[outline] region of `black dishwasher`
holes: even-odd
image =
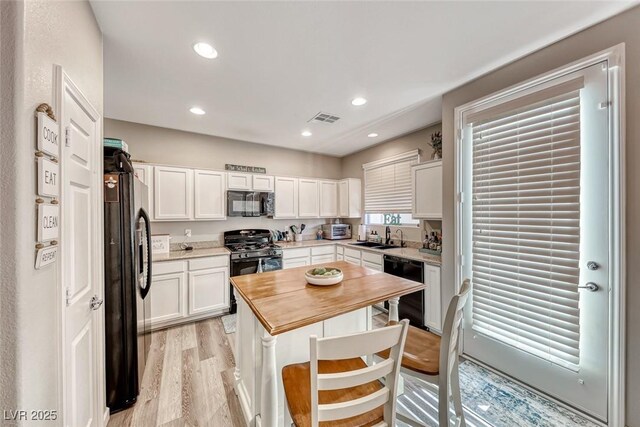
[[[424,266],[422,262],[388,255],[384,255],[384,272],[399,277],[417,282],[424,283]],[[399,305],[398,309],[399,319],[408,319],[411,325],[424,329],[426,329],[424,322],[424,300],[425,302],[424,290],[423,290],[400,297]],[[385,308],[388,308],[388,302],[385,302]]]

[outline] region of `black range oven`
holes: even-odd
[[[231,257],[230,276],[236,276],[278,270],[282,270],[282,249],[278,246],[272,243],[271,230],[259,229],[251,230],[237,230],[229,231],[224,233],[224,241],[225,245],[231,252]],[[234,292],[233,286],[230,284],[230,313],[235,313],[237,310],[237,304]]]

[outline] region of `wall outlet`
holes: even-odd
[[[191,237],[192,235],[191,229],[185,229],[184,234],[187,237]]]

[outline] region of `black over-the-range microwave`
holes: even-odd
[[[227,191],[227,217],[248,217],[273,216],[274,212],[274,206],[275,198],[273,192],[261,192],[239,191]]]

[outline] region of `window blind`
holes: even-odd
[[[473,283],[472,324],[476,331],[562,366],[576,370],[579,362],[579,293],[580,201],[580,82],[552,88],[545,97],[538,93],[513,103],[513,109],[498,108],[487,114],[477,114],[472,125],[472,261]]]
[[[415,150],[410,152],[363,165],[364,173],[364,187],[365,211],[376,213],[411,213],[412,209],[411,178],[411,166],[419,162],[419,151]]]

